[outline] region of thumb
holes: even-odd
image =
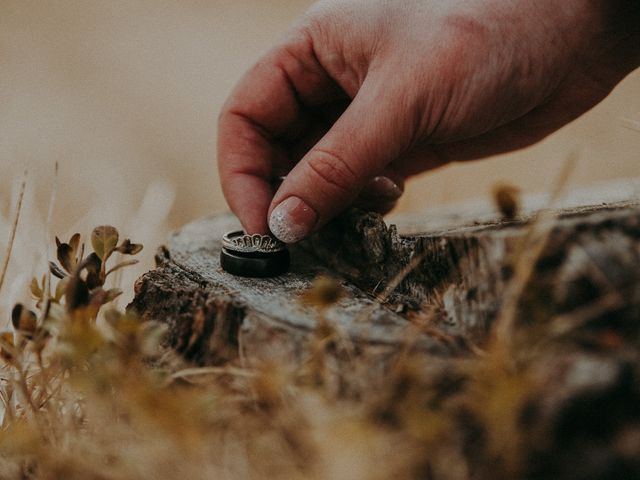
[[[269,210],[269,227],[273,234],[286,243],[298,242],[331,219],[355,200],[363,186],[403,152],[410,143],[414,126],[410,125],[410,105],[388,88],[366,88],[366,81],[350,105],[329,131],[302,159],[287,176],[274,197]]]

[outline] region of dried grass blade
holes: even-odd
[[[503,305],[498,315],[495,326],[495,339],[501,344],[510,348],[520,300],[535,271],[536,264],[546,245],[555,224],[555,220],[557,215],[553,208],[567,185],[569,177],[574,170],[577,159],[577,154],[571,154],[567,159],[553,188],[547,208],[540,212],[530,227],[519,257],[514,268],[514,275],[506,290]]]
[[[170,375],[170,380],[182,379],[186,379],[190,377],[214,375],[219,376],[230,376],[252,378],[256,377],[256,373],[239,368],[229,367],[202,367],[198,368],[189,368],[178,371]]]
[[[51,233],[51,228],[57,195],[58,187],[58,171],[59,169],[58,162],[56,162],[54,168],[54,175],[52,188],[50,196],[48,209],[45,226],[46,239],[47,259],[52,257],[51,247],[51,243],[49,240]]]
[[[4,261],[0,273],[0,292],[3,286],[9,264],[14,242],[21,213],[24,195],[26,188],[27,172],[25,171],[22,183],[21,184],[18,197],[15,214],[11,230]]]

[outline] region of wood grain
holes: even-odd
[[[379,215],[352,210],[343,215],[313,237],[292,249],[292,266],[289,274],[271,279],[249,279],[232,276],[219,268],[220,236],[238,225],[229,215],[198,220],[177,231],[157,256],[158,268],[140,278],[136,285],[136,296],[130,307],[148,319],[160,319],[170,326],[169,344],[197,364],[219,363],[240,355],[245,359],[274,357],[305,359],[318,322],[328,322],[341,338],[360,352],[388,356],[409,344],[411,349],[438,356],[469,355],[470,347],[484,345],[500,312],[524,249],[531,249],[530,239],[540,234],[541,222],[533,210],[510,222],[486,211],[481,223],[461,212],[423,220],[422,232],[401,235],[394,225],[387,226]],[[592,322],[614,316],[620,324],[638,319],[640,299],[639,247],[640,211],[634,201],[611,204],[565,208],[546,215],[541,251],[516,303],[518,322],[530,324],[584,312]],[[334,306],[322,311],[300,300],[320,274],[335,277],[346,293]]]

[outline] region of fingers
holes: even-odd
[[[264,233],[268,231],[267,214],[273,195],[271,182],[290,161],[289,154],[283,143],[289,138],[295,137],[308,127],[309,120],[304,111],[304,106],[333,101],[344,95],[319,64],[315,57],[310,39],[299,31],[283,45],[273,50],[246,74],[232,94],[220,115],[218,131],[218,166],[223,192],[231,209],[239,218],[247,233]]]
[[[410,124],[402,95],[386,86],[367,79],[351,104],[329,131],[302,159],[289,174],[274,197],[270,211],[269,226],[273,234],[287,243],[297,242],[322,225],[353,202],[367,182],[381,172],[391,160],[398,158],[410,143],[414,126]],[[368,79],[377,77],[373,74]]]
[[[371,179],[362,189],[353,206],[366,211],[372,211],[382,214],[386,214],[394,208],[404,191],[404,179],[391,168],[387,168],[382,174]]]
[[[272,167],[277,161],[276,157],[284,155],[257,126],[245,117],[229,113],[222,117],[219,124],[218,155],[218,164],[220,179],[224,195],[231,209],[239,218],[245,231],[249,233],[267,233],[268,229],[266,219],[267,211],[273,194],[270,183]]]

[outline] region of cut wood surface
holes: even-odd
[[[593,202],[588,206],[582,194],[543,215],[537,215],[539,206],[528,207],[516,220],[503,221],[490,205],[438,212],[402,219],[399,228],[387,225],[380,216],[350,210],[307,241],[293,248],[290,273],[273,279],[245,279],[226,274],[219,266],[220,236],[239,226],[231,215],[193,221],[174,234],[157,255],[158,268],[139,279],[132,307],[147,319],[163,320],[169,327],[169,344],[197,364],[215,364],[240,355],[249,360],[274,356],[305,358],[309,335],[323,318],[355,349],[382,359],[410,343],[411,349],[440,356],[464,355],[485,341],[513,292],[513,282],[522,282],[514,309],[518,321],[554,320],[561,329],[563,320],[579,311],[591,321],[613,316],[619,319],[638,319],[640,300],[640,210],[635,200],[616,198],[612,203]],[[336,277],[347,294],[324,312],[300,300],[319,274]],[[538,247],[530,277],[513,279],[521,274],[520,261]]]
[[[316,327],[321,314],[317,307],[306,305],[301,298],[319,275],[335,275],[302,250],[296,249],[292,252],[292,264],[289,274],[269,279],[252,279],[233,276],[223,271],[219,264],[220,240],[223,233],[238,227],[236,219],[224,216],[199,220],[186,226],[172,236],[167,247],[161,249],[157,257],[158,268],[142,277],[136,284],[136,295],[132,306],[146,318],[163,320],[169,324],[171,345],[188,358],[202,364],[216,363],[237,356],[241,346],[244,354],[250,357],[268,355],[299,357],[309,335]],[[322,312],[322,316],[359,348],[378,352],[392,351],[407,340],[407,322],[405,318],[378,302],[370,295],[344,279],[341,284],[345,294],[334,305]],[[418,339],[413,339],[414,348],[434,353],[449,354],[462,350],[458,343],[423,335]]]
[[[493,322],[503,305],[520,262],[526,260],[532,249],[541,248],[518,303],[517,316],[531,322],[573,312],[580,308],[596,307],[597,301],[617,295],[618,301],[603,313],[633,317],[638,315],[637,299],[626,295],[637,291],[640,281],[639,266],[640,210],[635,202],[617,203],[566,209],[546,213],[539,218],[535,215],[527,215],[515,221],[492,220],[483,222],[470,222],[448,227],[440,223],[436,229],[400,236],[394,226],[388,228],[378,216],[349,212],[301,246],[334,271],[341,274],[366,291],[383,293],[384,299],[399,311],[408,312],[428,309],[439,327],[476,343],[483,343],[492,327]]]
[[[293,264],[290,273],[274,279],[237,278],[221,270],[218,258],[222,234],[239,226],[231,216],[195,220],[174,234],[157,255],[158,267],[137,280],[135,298],[130,307],[146,318],[168,324],[166,344],[197,365],[221,364],[230,360],[255,374],[266,371],[293,377],[292,392],[310,385],[328,399],[353,400],[363,405],[374,397],[374,421],[397,426],[407,407],[416,417],[416,432],[433,422],[443,425],[462,457],[446,456],[435,478],[496,478],[496,447],[511,462],[515,457],[524,473],[513,478],[554,478],[563,479],[638,478],[640,470],[640,322],[640,206],[627,189],[567,196],[562,202],[528,198],[514,220],[502,219],[490,203],[472,204],[396,219],[397,226],[385,223],[380,216],[349,210],[311,238],[291,249]],[[331,275],[342,287],[344,295],[334,304],[320,308],[309,305],[307,291],[318,291],[316,276]],[[469,476],[448,476],[452,459],[457,466],[463,457]]]

